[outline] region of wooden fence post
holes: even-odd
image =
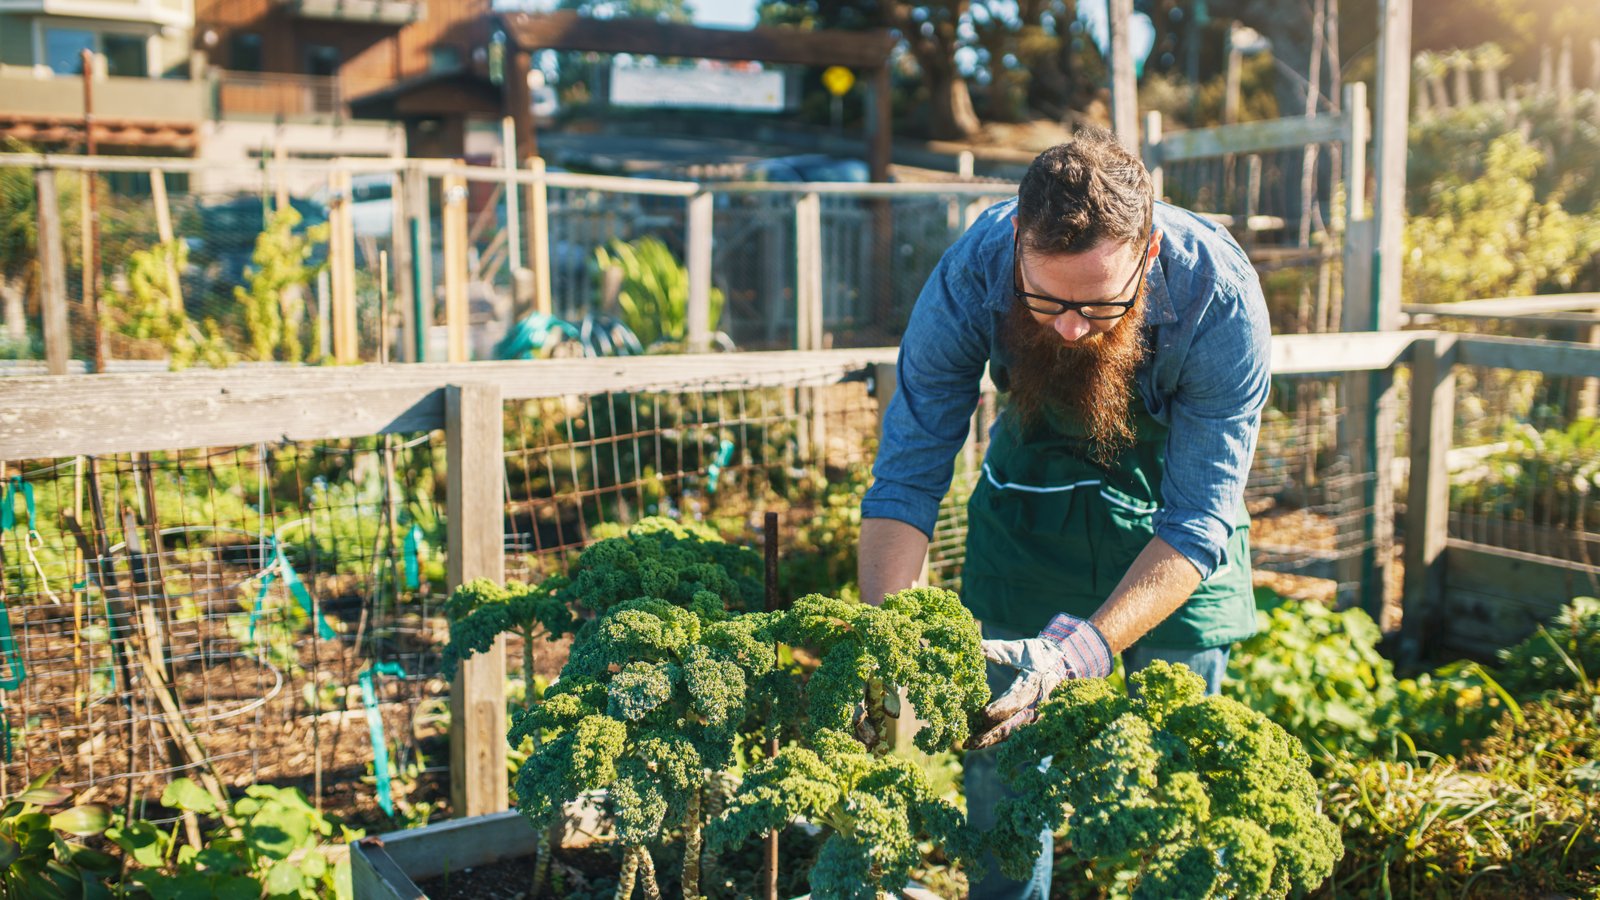
[[[410,196],[412,182],[408,172],[391,175],[392,192],[391,255],[394,271],[396,291],[394,302],[399,313],[400,329],[398,360],[404,362],[416,362],[415,301],[416,282],[411,235],[412,200]]]
[[[541,157],[528,157],[527,166],[534,174],[535,180],[529,187],[529,199],[527,213],[530,264],[534,273],[534,311],[548,315],[553,314],[553,293],[550,257],[550,233],[548,203],[548,185],[546,181],[546,163]]]
[[[500,386],[493,384],[447,385],[446,391],[448,581],[451,589],[475,578],[504,581],[503,411]],[[451,681],[451,806],[458,816],[475,816],[504,810],[508,804],[505,679],[505,638],[502,634],[491,649],[462,663]]]
[[[806,193],[796,198],[795,211],[796,245],[796,317],[795,348],[802,351],[822,349],[823,323],[822,239],[820,197],[817,193]]]
[[[711,327],[710,314],[710,296],[712,281],[714,197],[710,192],[701,191],[688,198],[687,223],[688,228],[686,262],[688,286],[686,336],[689,353],[706,352],[710,346]]]
[[[513,117],[507,116],[502,119],[502,168],[507,174],[504,193],[506,208],[506,238],[508,250],[508,264],[513,276],[523,267],[522,224],[520,220],[519,185],[514,179],[518,164],[517,150],[515,136],[515,122]]]
[[[333,172],[330,177],[333,199],[329,212],[330,224],[331,321],[333,354],[336,362],[347,365],[359,362],[359,338],[355,294],[355,274],[353,221],[350,207],[352,183],[350,171],[341,168]]]
[[[1141,147],[1141,156],[1151,176],[1153,195],[1158,201],[1164,197],[1164,167],[1161,159],[1163,122],[1162,115],[1159,111],[1149,111],[1145,118],[1145,131]]]
[[[448,341],[448,361],[453,363],[470,361],[468,340],[469,316],[467,281],[468,227],[467,204],[467,191],[464,178],[458,175],[449,175],[442,178],[443,212],[442,216],[445,299],[445,313]]]
[[[71,349],[70,327],[67,309],[65,263],[58,194],[55,169],[41,168],[35,172],[38,246],[43,334],[48,373],[52,375],[67,375]]]
[[[1449,482],[1448,457],[1453,438],[1455,387],[1455,336],[1442,333],[1435,338],[1418,340],[1411,347],[1410,471],[1407,498],[1403,596],[1400,651],[1403,658],[1414,661],[1422,656],[1432,635],[1442,596],[1449,513]]]

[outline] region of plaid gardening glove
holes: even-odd
[[[1061,682],[1069,679],[1108,676],[1112,669],[1112,654],[1108,643],[1098,629],[1087,620],[1064,614],[1057,614],[1037,638],[1005,641],[987,640],[981,644],[988,661],[1018,670],[1018,674],[1008,690],[982,710],[983,724],[968,745],[972,750],[993,746],[1036,717],[1038,707]]]

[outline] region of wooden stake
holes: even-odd
[[[778,559],[779,517],[777,512],[768,511],[764,514],[763,531],[765,611],[774,612],[780,608],[781,602],[778,586]],[[778,900],[779,847],[779,830],[768,832],[766,839],[763,879],[766,900]],[[779,741],[775,733],[767,740],[766,751],[768,758],[775,758],[779,751]]]
[[[158,239],[161,244],[168,247],[166,255],[166,263],[168,286],[168,294],[173,303],[173,310],[179,312],[184,311],[184,306],[177,261],[175,237],[163,170],[154,167],[149,174],[151,184],[153,204],[156,212]]]

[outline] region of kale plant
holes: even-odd
[[[903,689],[922,725],[915,738],[916,747],[931,754],[964,743],[969,733],[968,716],[989,701],[978,626],[955,593],[933,588],[911,588],[889,596],[877,607],[814,595],[799,599],[774,629],[780,641],[813,654],[821,662],[805,681],[799,708],[791,713],[803,717],[810,730],[828,729],[855,734],[870,749],[887,753],[888,718],[899,716],[899,689]]]
[[[1320,813],[1317,785],[1309,770],[1310,759],[1301,743],[1264,716],[1228,698],[1204,696],[1204,681],[1185,669],[1160,662],[1130,676],[1127,695],[1100,678],[1064,682],[1041,708],[1038,720],[1012,736],[1001,748],[1000,770],[1019,795],[1000,804],[997,827],[987,836],[1004,872],[1020,877],[1032,869],[1041,830],[1066,826],[1072,854],[1101,891],[1136,898],[1285,897],[1313,889],[1328,877],[1343,851],[1337,829]]]
[[[732,846],[800,819],[825,827],[827,834],[808,879],[816,900],[875,900],[906,885],[910,870],[920,859],[919,841],[932,840],[953,856],[967,855],[973,842],[960,811],[934,794],[927,777],[910,759],[872,754],[843,732],[825,729],[813,736],[813,749],[790,745],[752,768],[722,815],[709,826],[713,850]]]

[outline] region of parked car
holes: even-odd
[[[825,154],[802,154],[792,156],[771,158],[752,163],[746,169],[748,177],[752,180],[789,183],[798,182],[839,182],[866,183],[870,181],[870,167],[863,160],[830,156]]]

